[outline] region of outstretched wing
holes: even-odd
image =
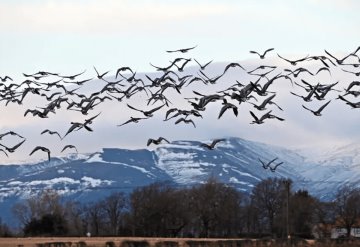
[[[128,104],[126,105],[131,109],[141,112],[144,112],[141,110],[137,109],[132,106]]]
[[[331,101],[330,99],[327,103],[320,107],[318,111],[321,112]]]

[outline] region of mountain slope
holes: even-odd
[[[186,186],[203,182],[212,175],[222,182],[229,184],[244,192],[249,193],[256,184],[262,180],[271,177],[290,178],[293,182],[293,189],[307,189],[313,195],[323,199],[332,199],[338,188],[346,184],[360,183],[360,145],[350,145],[338,148],[309,158],[304,153],[270,145],[259,143],[238,138],[227,138],[225,142],[219,142],[214,150],[209,150],[200,146],[201,142],[193,141],[176,141],[158,146],[153,150],[142,149],[136,150],[105,148],[98,152],[84,155],[72,154],[66,157],[54,157],[50,162],[44,161],[32,164],[12,165],[0,165],[0,216],[8,223],[11,219],[11,208],[13,204],[45,189],[55,189],[66,198],[83,202],[98,200],[115,191],[131,192],[134,188],[159,181],[168,181],[178,186]],[[268,169],[263,169],[259,159],[268,162],[276,157],[279,159],[275,162],[285,162],[273,172]]]

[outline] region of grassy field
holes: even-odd
[[[269,240],[231,239],[211,239],[165,238],[147,238],[103,237],[90,237],[92,238],[82,237],[52,238],[0,238],[0,247],[48,247],[52,246],[57,247],[86,247],[84,246],[93,247],[215,247],[219,246],[224,247],[275,247],[286,246],[303,247],[307,246],[316,247],[329,247],[334,246],[349,247],[360,246],[360,240],[338,241],[323,241],[305,240],[288,242],[279,240]]]

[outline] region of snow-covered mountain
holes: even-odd
[[[293,189],[307,189],[313,195],[323,199],[332,199],[338,188],[346,184],[359,184],[360,178],[360,144],[354,144],[338,148],[316,155],[308,156],[301,152],[237,138],[227,138],[225,142],[219,142],[214,150],[209,150],[200,146],[201,142],[191,141],[175,141],[170,144],[161,144],[153,150],[144,149],[132,150],[113,148],[105,148],[98,152],[90,154],[72,154],[66,157],[60,157],[52,158],[50,162],[42,161],[37,163],[16,165],[0,165],[0,217],[7,221],[11,219],[11,208],[14,203],[47,188],[55,189],[66,198],[77,200],[84,202],[97,200],[115,191],[122,191],[129,192],[139,186],[143,186],[158,181],[168,181],[178,186],[186,186],[203,182],[210,176],[216,177],[221,181],[229,184],[246,193],[250,193],[253,187],[260,181],[269,177],[276,177],[289,178],[294,181]],[[259,159],[267,162],[276,157],[279,159],[275,162],[285,162],[273,172],[268,169],[263,169]]]

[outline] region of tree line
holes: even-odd
[[[271,178],[261,181],[253,188],[252,193],[248,195],[226,184],[221,183],[214,178],[209,178],[206,183],[192,186],[179,188],[165,182],[151,184],[147,186],[137,188],[129,194],[115,192],[100,200],[86,203],[65,200],[56,191],[48,190],[14,205],[12,210],[14,215],[20,222],[21,234],[25,236],[84,236],[89,232],[93,236],[132,236],[155,237],[270,237],[284,238],[288,235],[309,238],[316,234],[321,237],[328,237],[330,233],[329,225],[336,225],[346,227],[350,236],[350,229],[359,223],[360,209],[360,190],[349,187],[345,187],[339,190],[335,200],[331,202],[324,202],[312,196],[305,190],[291,191],[291,181],[277,178]],[[0,236],[11,236],[9,228],[0,221]]]

